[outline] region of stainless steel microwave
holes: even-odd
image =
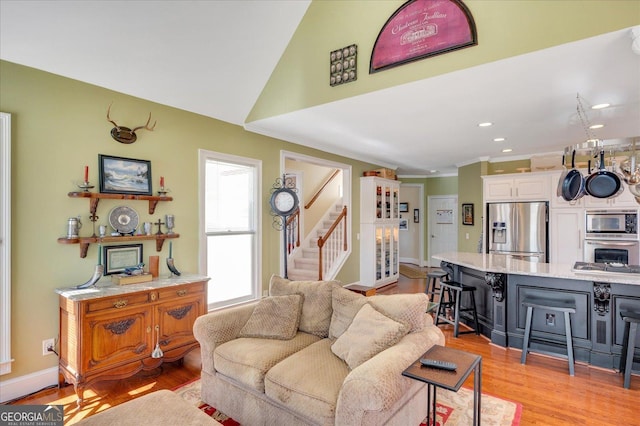
[[[616,238],[638,240],[638,210],[628,209],[630,210],[618,210],[614,211],[608,210],[586,210],[586,228],[585,237],[589,239]]]

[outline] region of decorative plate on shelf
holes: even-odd
[[[113,229],[122,234],[133,234],[138,226],[139,220],[138,213],[133,209],[127,206],[119,206],[112,209],[109,214],[109,223]]]

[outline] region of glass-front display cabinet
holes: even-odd
[[[399,190],[400,182],[376,177],[361,177],[361,207],[360,264],[360,285],[378,288],[397,281],[399,272]]]

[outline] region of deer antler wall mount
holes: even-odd
[[[118,126],[117,123],[110,118],[110,109],[112,104],[110,104],[107,111],[107,120],[116,127],[112,128],[110,133],[113,139],[121,143],[126,144],[130,144],[134,143],[137,139],[136,131],[143,129],[153,131],[157,123],[155,120],[153,124],[150,128],[149,126],[151,118],[151,112],[145,125],[136,127],[132,129],[122,126]]]

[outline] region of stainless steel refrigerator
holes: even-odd
[[[495,254],[505,254],[515,258],[535,262],[548,262],[548,204],[544,202],[510,202],[506,203],[487,203],[487,233],[488,237],[487,252]]]

